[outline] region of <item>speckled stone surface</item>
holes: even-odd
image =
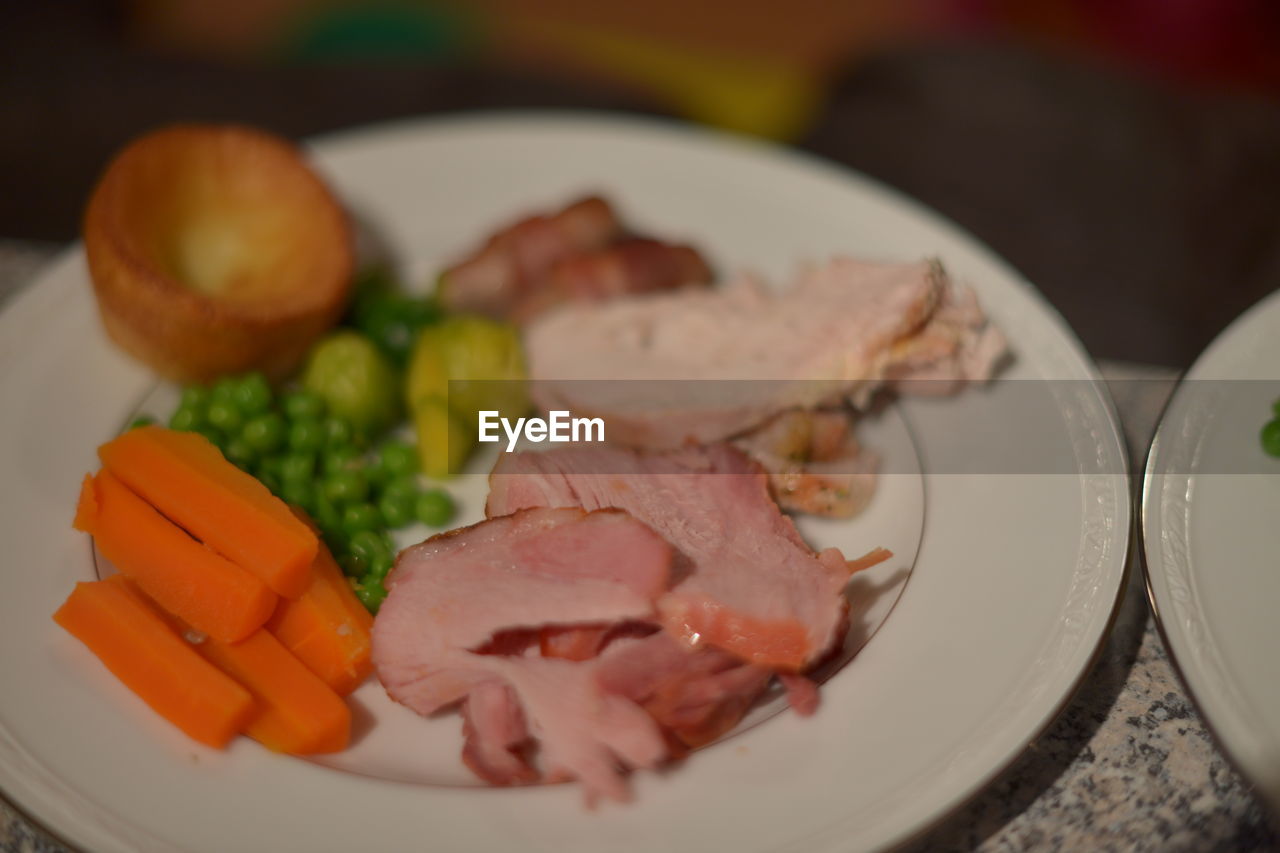
[[[970,804],[907,849],[911,851],[1156,851],[1268,851],[1280,849],[1280,837],[1269,825],[1266,813],[1214,744],[1176,676],[1150,616],[1139,576],[1132,578],[1112,634],[1096,664],[1065,711],[1017,761]]]
[[[912,853],[955,850],[1010,851],[1280,851],[1280,835],[1268,814],[1214,744],[1173,669],[1147,606],[1140,573],[1135,564],[1112,632],[1097,661],[1063,712],[1019,758],[965,806],[905,848]],[[1172,371],[1125,365],[1104,365],[1135,459],[1140,458],[1173,380]],[[67,849],[0,800],[0,853],[48,853]],[[0,303],[51,255],[47,247],[0,241]]]

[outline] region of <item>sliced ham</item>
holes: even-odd
[[[749,708],[758,700],[774,674],[771,670],[743,662],[729,653],[713,647],[690,648],[663,631],[607,650],[596,663],[601,685],[606,691],[626,697],[640,704],[684,748],[694,748],[709,743],[735,727]]]
[[[715,445],[653,455],[605,446],[573,446],[540,453],[505,453],[491,476],[487,515],[496,516],[536,506],[578,506],[591,510],[611,507],[623,509],[663,536],[677,551],[674,586],[657,600],[658,620],[667,632],[690,646],[711,645],[747,662],[771,669],[800,671],[834,645],[847,605],[842,593],[849,573],[837,550],[814,555],[769,495],[765,472],[742,452],[728,445]]]
[[[561,509],[530,509],[437,536],[402,552],[387,582],[388,594],[373,628],[373,659],[381,682],[391,697],[425,716],[464,699],[468,741],[464,760],[484,778],[507,783],[529,780],[528,766],[519,752],[524,733],[538,741],[540,761],[550,778],[580,778],[588,797],[628,798],[622,767],[653,767],[667,755],[666,743],[652,718],[634,702],[602,690],[590,667],[569,661],[518,654],[524,643],[494,643],[508,628],[648,619],[654,615],[654,602],[668,586],[672,548],[648,527],[622,512]]]
[[[464,743],[462,757],[467,766],[481,778],[493,785],[529,784],[538,780],[539,774],[526,757],[525,748],[531,739],[520,703],[512,688],[500,682],[494,681],[481,684],[469,692],[462,706]]]
[[[526,343],[535,400],[540,407],[605,418],[610,441],[643,448],[666,449],[713,442],[745,434],[787,409],[810,409],[848,399],[861,401],[888,380],[935,377],[954,382],[986,379],[1004,350],[1004,338],[987,322],[971,292],[951,282],[937,262],[883,264],[840,258],[805,272],[785,292],[772,292],[747,276],[716,289],[685,289],[667,294],[634,296],[605,303],[568,306],[539,318],[527,328]]]

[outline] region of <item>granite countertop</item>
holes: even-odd
[[[1280,836],[1266,811],[1218,750],[1173,669],[1154,624],[1135,561],[1113,630],[1094,666],[1062,714],[1018,760],[966,806],[905,849],[912,851],[959,850],[1138,850],[1235,851],[1280,850]],[[1102,366],[1124,424],[1132,458],[1140,460],[1176,374],[1172,369],[1106,362]],[[0,241],[0,305],[51,257],[56,246]],[[42,853],[67,849],[0,800],[0,853]]]

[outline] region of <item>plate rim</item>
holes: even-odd
[[[803,150],[726,132],[709,130],[666,118],[594,111],[520,109],[453,112],[406,118],[337,130],[303,140],[303,147],[349,144],[391,133],[433,132],[453,127],[478,127],[489,124],[554,125],[561,131],[573,125],[598,131],[614,131],[638,125],[670,137],[730,145],[750,151],[753,155],[790,161],[853,185],[872,189],[915,218],[944,233],[954,236],[1005,270],[1009,282],[1030,297],[1042,318],[1056,329],[1066,345],[1067,353],[1095,385],[1104,418],[1105,434],[1100,437],[1117,455],[1125,472],[1080,474],[1073,475],[1083,482],[1087,476],[1100,477],[1115,486],[1121,478],[1129,488],[1117,487],[1117,529],[1112,542],[1116,547],[1119,567],[1109,562],[1107,577],[1115,576],[1115,592],[1107,606],[1106,620],[1091,642],[1086,661],[1036,728],[1014,745],[1004,760],[976,777],[928,820],[886,842],[894,847],[926,834],[954,815],[1025,754],[1028,748],[1058,719],[1092,671],[1109,637],[1129,580],[1136,506],[1129,453],[1112,397],[1091,355],[1058,310],[1015,267],[968,231],[905,192],[854,169]],[[55,267],[66,263],[83,249],[78,240],[60,252],[29,281],[28,292]],[[33,813],[4,791],[6,800],[25,818],[34,818]],[[37,818],[32,822],[65,843],[65,836]],[[18,293],[4,307],[4,313],[23,300]]]
[[[1162,573],[1167,572],[1161,556],[1152,559],[1159,533],[1164,530],[1163,515],[1154,504],[1158,499],[1153,480],[1159,475],[1155,468],[1161,460],[1161,447],[1169,443],[1161,440],[1173,429],[1168,421],[1168,415],[1195,372],[1232,339],[1244,325],[1266,312],[1280,309],[1280,288],[1260,298],[1234,318],[1214,336],[1188,367],[1181,371],[1161,411],[1146,452],[1140,486],[1141,492],[1137,503],[1139,559],[1145,594],[1156,628],[1174,672],[1221,756],[1272,808],[1277,807],[1274,791],[1269,795],[1260,777],[1231,744],[1230,738],[1223,734],[1223,721],[1208,714],[1199,690],[1188,676],[1189,669],[1183,655],[1177,649],[1169,624],[1172,619],[1171,609],[1162,606],[1153,580],[1157,563]],[[1161,531],[1152,530],[1158,515],[1161,522]]]

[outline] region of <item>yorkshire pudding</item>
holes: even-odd
[[[128,145],[111,163],[92,194],[84,221],[84,242],[99,309],[107,333],[119,346],[167,377],[181,381],[207,381],[221,374],[257,369],[279,379],[298,366],[309,345],[338,319],[345,305],[353,273],[353,236],[340,204],[291,142],[246,127],[215,125],[177,125],[151,132]]]

